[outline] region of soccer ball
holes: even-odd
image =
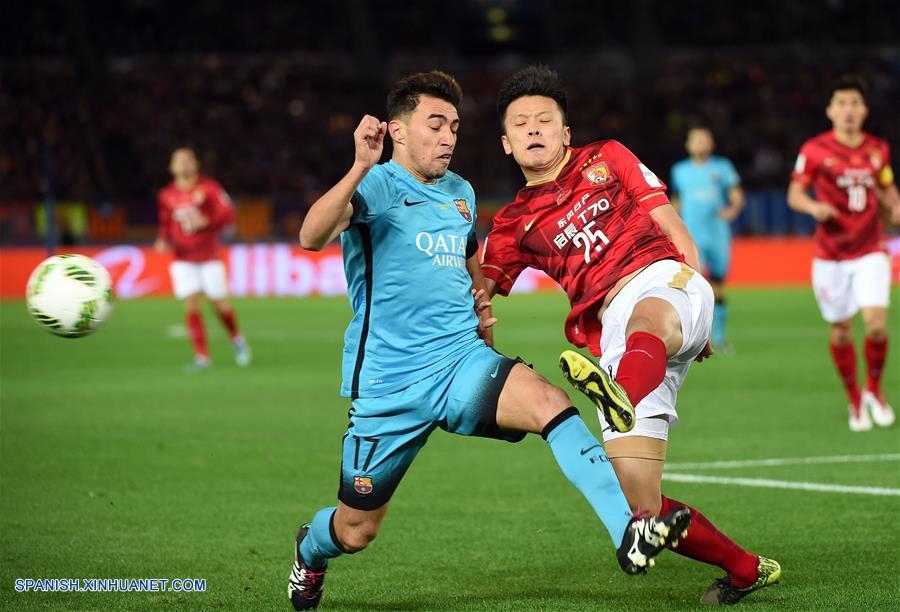
[[[49,257],[37,266],[30,276],[27,286],[27,307],[34,320],[47,331],[60,336],[72,338],[88,335],[97,329],[111,313],[112,285],[110,275],[104,267],[89,257],[76,254],[65,254]]]

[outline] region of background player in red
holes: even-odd
[[[692,362],[710,355],[709,336],[713,313],[713,294],[710,285],[699,273],[697,247],[665,193],[665,185],[620,142],[603,140],[583,147],[569,147],[571,135],[567,122],[567,97],[557,74],[546,67],[532,66],[513,75],[502,85],[498,98],[504,152],[514,157],[528,182],[513,201],[498,213],[484,247],[482,266],[489,294],[508,294],[518,275],[528,266],[542,270],[564,287],[572,307],[564,328],[569,341],[600,356],[599,367],[576,351],[563,352],[561,364],[569,381],[600,405],[606,451],[633,512],[659,513],[686,505],[660,494],[669,427],[676,422],[675,396]],[[748,553],[720,532],[698,510],[690,509],[696,519],[675,553],[722,567],[728,576],[713,583],[700,599],[705,603],[733,603],[755,590],[776,582],[782,572],[776,562]],[[623,406],[636,408],[635,428],[625,433],[619,422]]]
[[[880,426],[890,426],[895,420],[893,410],[885,400],[880,384],[887,353],[887,317],[891,279],[891,268],[879,206],[883,207],[894,223],[900,223],[900,200],[890,164],[890,152],[886,142],[861,130],[868,113],[861,81],[853,77],[844,77],[831,88],[826,114],[834,128],[805,142],[800,151],[788,191],[788,203],[792,209],[812,215],[818,223],[815,235],[816,248],[812,268],[813,289],[823,318],[830,324],[830,350],[849,399],[849,427],[853,432],[872,429],[872,419]],[[861,313],[865,330],[864,353],[867,366],[867,382],[861,393],[857,381],[857,364],[851,323],[857,312]],[[812,187],[814,198],[807,193]]]
[[[210,300],[227,331],[235,350],[236,363],[241,366],[249,365],[251,358],[250,349],[239,330],[234,311],[227,300],[227,283],[224,263],[218,258],[221,230],[234,222],[234,211],[229,196],[217,182],[199,174],[199,165],[193,150],[189,148],[178,148],[172,154],[169,168],[174,180],[159,191],[158,200],[160,231],[154,247],[159,251],[173,250],[175,261],[169,266],[175,298],[184,300],[187,329],[195,352],[193,368],[204,369],[211,365],[201,310],[201,298],[204,294]]]

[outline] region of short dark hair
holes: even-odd
[[[505,80],[501,86],[497,99],[497,109],[502,126],[509,105],[518,98],[526,96],[542,96],[552,98],[559,106],[563,116],[563,122],[567,124],[567,117],[568,97],[558,73],[547,66],[540,64],[529,66],[516,72]]]
[[[865,82],[860,76],[852,74],[846,74],[833,81],[828,91],[828,98],[827,102],[829,103],[837,91],[841,91],[854,90],[858,92],[865,101],[866,95],[866,86]]]
[[[420,96],[427,95],[448,102],[457,108],[463,97],[462,89],[456,79],[448,73],[436,70],[422,72],[410,75],[401,79],[394,84],[387,97],[387,106],[388,120],[392,120],[404,115],[412,113],[418,105]]]

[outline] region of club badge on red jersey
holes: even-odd
[[[465,199],[455,199],[454,201],[456,205],[458,211],[464,219],[469,223],[472,219],[471,214],[467,206],[467,203]]]
[[[354,477],[354,490],[358,493],[362,495],[366,495],[372,492],[374,487],[372,481],[370,477],[358,477]]]
[[[873,167],[878,171],[881,167],[883,162],[882,157],[879,151],[873,148],[869,153],[870,162]]]
[[[198,186],[192,191],[191,198],[195,204],[200,204],[204,201],[206,196],[205,192],[203,188]]]
[[[592,183],[599,185],[604,183],[609,179],[610,174],[605,162],[601,161],[587,168],[582,171],[583,176]]]

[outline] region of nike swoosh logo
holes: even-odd
[[[532,226],[536,220],[538,218],[536,217],[534,218],[532,218],[530,222],[526,223],[525,228],[525,232],[529,231]]]
[[[412,206],[420,204],[426,202],[424,201],[419,201],[409,202],[411,201],[405,199],[403,203],[407,206]]]
[[[495,379],[499,371],[499,368],[501,364],[499,361],[495,369],[491,375],[491,379]]]
[[[587,448],[580,451],[580,455],[584,456],[586,454],[594,448],[601,448],[601,445],[597,444]]]

